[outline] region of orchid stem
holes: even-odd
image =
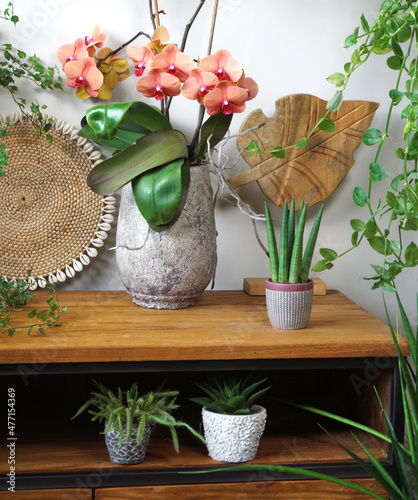
[[[207,55],[211,55],[212,47],[214,32],[216,21],[219,0],[215,0],[211,27],[209,41]]]
[[[200,0],[199,4],[195,11],[193,15],[186,25],[184,32],[180,50],[182,52],[184,51],[187,40],[188,34],[193,23],[202,7],[206,0]],[[171,107],[172,98],[171,96],[168,100],[167,104],[164,111],[164,114],[168,117],[170,105]]]
[[[142,35],[146,37],[150,40],[151,40],[151,36],[146,33],[142,31],[141,31],[131,38],[131,39],[124,43],[116,49],[107,54],[106,57],[100,58],[97,59],[98,62],[97,67],[100,67],[101,62],[107,59],[111,56],[116,54],[121,50],[131,43],[137,38]]]
[[[200,2],[195,12],[191,18],[186,25],[181,45],[180,50],[182,52],[184,51],[188,35],[189,32],[191,27],[199,12],[206,0],[200,0]]]
[[[196,147],[199,136],[200,130],[203,122],[205,111],[205,107],[202,105],[200,105],[198,121],[193,138],[190,145],[190,153],[193,154],[195,147]]]
[[[152,0],[149,0],[149,8],[151,20],[154,32],[156,30],[156,26],[154,13],[153,11]]]
[[[154,0],[155,15],[155,19],[157,27],[160,26],[159,10],[158,7],[158,0]]]

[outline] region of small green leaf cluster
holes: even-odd
[[[14,327],[10,324],[13,312],[20,312],[27,303],[32,301],[36,294],[30,288],[34,285],[31,281],[32,275],[31,270],[28,270],[27,275],[24,279],[9,281],[4,278],[0,278],[0,333],[6,333],[11,338],[17,329],[27,330],[29,335],[35,329],[44,335],[45,329],[60,325],[60,313],[66,311],[66,308],[60,308],[56,292],[52,285],[46,283],[46,287],[49,291],[49,298],[45,301],[49,308],[39,311],[36,309],[31,309],[27,316],[31,322],[26,326]]]
[[[19,20],[18,15],[17,17],[14,13],[14,1],[12,0],[8,2],[7,7],[3,10],[0,9],[0,18],[10,21],[16,26],[16,25]]]
[[[307,203],[302,202],[298,218],[296,221],[295,210],[295,201],[293,197],[289,209],[286,199],[283,211],[281,223],[279,250],[278,249],[271,215],[267,203],[265,203],[265,211],[271,275],[271,281],[278,283],[306,283],[308,280],[315,246],[318,234],[323,211],[323,204],[318,212],[311,230],[309,238],[303,253],[303,237],[306,219]]]
[[[180,406],[175,403],[179,391],[164,390],[162,386],[155,390],[142,395],[139,394],[138,386],[135,382],[126,392],[119,389],[115,392],[98,382],[93,380],[93,384],[97,390],[92,392],[91,397],[77,412],[73,418],[77,417],[87,409],[93,407],[87,412],[92,415],[92,421],[107,421],[104,433],[112,428],[119,433],[119,449],[122,444],[124,427],[126,430],[127,440],[131,437],[133,424],[138,424],[136,439],[139,444],[147,424],[164,426],[170,429],[174,448],[178,453],[179,447],[176,427],[185,427],[194,435],[204,442],[204,438],[186,423],[177,420],[170,414]]]
[[[236,375],[232,375],[228,377],[217,378],[213,376],[206,382],[202,384],[194,383],[208,396],[202,397],[189,398],[194,402],[205,407],[212,412],[227,415],[235,415],[252,414],[251,407],[257,399],[268,391],[271,387],[259,388],[267,379],[257,380],[251,374],[241,379]]]

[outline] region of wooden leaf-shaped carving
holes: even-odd
[[[276,158],[269,154],[256,154],[249,158],[246,151],[242,155],[252,168],[234,176],[230,180],[231,187],[236,188],[256,180],[264,194],[276,205],[283,207],[285,200],[295,197],[296,207],[300,205],[302,199],[310,205],[320,202],[331,194],[345,177],[354,163],[353,153],[360,144],[363,134],[369,127],[379,104],[365,101],[344,101],[338,111],[329,115],[336,125],[336,134],[317,129],[307,142],[306,149],[299,147],[287,150],[285,159]],[[303,94],[295,94],[278,99],[274,115],[268,119],[260,109],[249,114],[242,124],[240,133],[265,122],[263,127],[237,138],[238,149],[241,150],[253,140],[258,139],[261,151],[270,150],[278,146],[284,147],[297,143],[310,132],[317,122],[326,112],[326,102],[314,96]]]

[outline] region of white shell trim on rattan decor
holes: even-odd
[[[94,235],[85,247],[83,252],[73,259],[71,263],[66,264],[64,269],[58,269],[46,276],[31,277],[29,281],[31,284],[30,290],[35,290],[38,286],[43,289],[48,283],[55,284],[64,282],[68,278],[72,278],[90,264],[90,259],[96,257],[98,254],[97,248],[102,247],[106,239],[114,221],[114,216],[111,214],[115,211],[116,199],[113,195],[106,195],[101,198],[102,205],[101,209],[102,213]],[[52,128],[57,132],[61,131],[62,135],[69,135],[71,140],[75,141],[92,163],[92,168],[103,161],[103,159],[100,151],[94,149],[94,144],[84,137],[78,135],[78,130],[72,125],[67,123],[63,120],[56,120],[55,117],[51,117],[53,120]],[[27,117],[21,112],[13,112],[7,117],[0,113],[0,123],[6,124],[27,121]],[[16,281],[16,277],[14,277],[8,281]]]

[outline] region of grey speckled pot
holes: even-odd
[[[144,460],[150,439],[151,429],[150,424],[146,424],[142,439],[138,445],[136,437],[139,424],[133,424],[130,438],[126,440],[126,427],[123,431],[123,438],[121,447],[118,448],[120,433],[111,428],[105,435],[105,440],[111,461],[116,464],[131,465],[140,463]],[[105,427],[107,426],[107,421]]]
[[[291,284],[289,283],[276,283],[266,280],[266,302],[269,319],[272,326],[279,329],[304,329],[308,324],[311,313],[313,298],[313,282],[311,279],[306,283]]]
[[[216,461],[222,461],[232,463],[246,462],[254,459],[256,455],[261,437],[264,431],[267,416],[266,409],[258,405],[254,405],[250,408],[255,412],[250,415],[227,415],[219,414],[209,411],[204,407],[202,410],[202,416],[205,438],[209,456]]]
[[[122,248],[116,249],[116,262],[121,280],[136,304],[143,307],[162,309],[177,309],[191,306],[208,285],[213,277],[216,265],[216,233],[213,203],[213,195],[207,165],[191,167],[191,182],[185,206],[178,220],[169,230],[160,233],[151,231],[144,247],[137,250]],[[134,248],[141,246],[146,238],[148,225],[136,206],[130,184],[123,187],[117,230],[116,241],[118,245]]]

